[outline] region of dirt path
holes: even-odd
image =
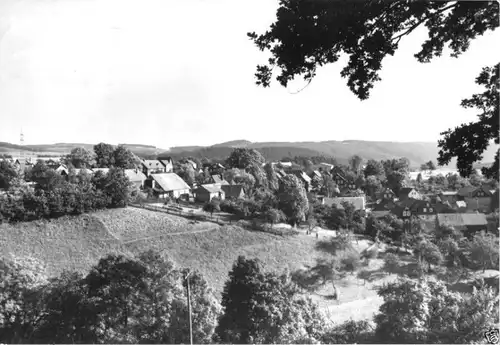
[[[167,236],[186,235],[200,233],[210,232],[211,231],[217,230],[221,227],[213,227],[213,228],[191,231],[187,231],[172,233],[166,233],[158,235],[145,237],[131,240],[123,241],[122,244],[129,244],[144,240],[148,240],[162,237],[163,236]]]

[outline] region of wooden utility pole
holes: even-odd
[[[190,294],[190,288],[189,277],[191,273],[189,270],[185,277],[187,284],[187,297],[188,305],[189,323],[190,343],[192,345],[193,345],[192,325],[191,307]]]

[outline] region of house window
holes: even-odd
[[[423,210],[424,214],[425,213],[427,212],[427,208],[424,207]]]
[[[433,208],[430,208],[429,211],[431,214],[433,212]]]

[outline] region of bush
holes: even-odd
[[[384,269],[388,271],[390,273],[394,272],[399,266],[399,259],[397,255],[391,253],[387,253],[384,259]]]

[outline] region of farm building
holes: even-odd
[[[225,193],[225,197],[228,198],[234,198],[236,199],[245,197],[243,186],[238,184],[233,184],[235,185],[222,185],[221,188]]]
[[[330,198],[326,197],[321,200],[321,204],[330,206],[334,204],[338,207],[342,207],[341,203],[345,202],[348,202],[353,204],[356,210],[365,210],[365,197],[340,197]]]
[[[186,195],[190,195],[191,188],[186,184],[184,180],[174,173],[156,173],[150,175],[149,179],[145,180],[145,185],[153,189],[154,193],[161,198],[171,197],[176,199]]]
[[[211,175],[211,180],[213,184],[228,185],[230,184],[225,180],[223,179],[222,175],[214,174],[215,175]]]
[[[437,214],[437,220],[439,225],[447,224],[457,229],[464,231],[464,234],[468,236],[482,230],[486,231],[488,227],[488,223],[486,215],[481,213],[456,213],[454,214]]]
[[[143,187],[145,182],[147,178],[140,170],[136,169],[126,169],[124,170],[125,174],[133,184],[139,187]]]
[[[214,184],[205,184],[207,185],[202,185],[195,190],[194,192],[195,196],[195,200],[201,202],[206,202],[210,201],[214,198],[219,198],[220,200],[224,200],[225,198],[225,193],[222,189],[220,185]]]

